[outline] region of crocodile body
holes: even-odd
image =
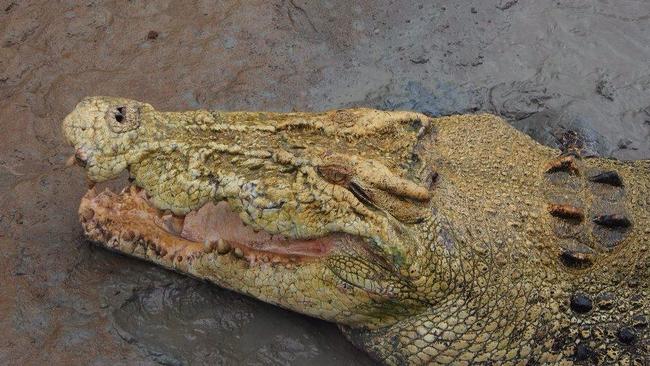
[[[82,200],[79,213],[86,236],[101,245],[301,313],[336,322],[354,344],[385,364],[585,364],[648,364],[650,359],[650,211],[650,160],[629,162],[581,156],[580,139],[566,139],[564,151],[544,147],[495,116],[484,114],[431,118],[416,113],[353,109],[314,113],[272,113],[211,111],[159,112],[148,104],[122,98],[94,97],[83,100],[63,122],[64,135],[75,150],[75,159],[93,183],[112,179],[127,169],[134,184],[120,193],[89,191]]]

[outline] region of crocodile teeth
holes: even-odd
[[[228,254],[226,253],[230,252],[231,248],[230,244],[226,241],[222,239],[218,239],[216,249],[218,254],[221,255]]]
[[[206,240],[204,243],[204,252],[209,253],[216,251],[219,255],[223,255],[228,253],[231,251],[231,247],[230,243],[221,238],[215,240]]]
[[[236,258],[243,258],[244,254],[242,250],[243,249],[237,248],[234,249],[233,253]]]

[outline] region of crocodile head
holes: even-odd
[[[127,168],[134,185],[120,194],[90,191],[82,201],[80,211],[88,236],[127,254],[138,253],[161,264],[213,280],[222,285],[306,313],[345,323],[381,324],[401,311],[414,312],[421,302],[408,279],[412,264],[406,261],[416,242],[422,241],[423,232],[415,229],[431,215],[428,206],[436,174],[418,155],[431,142],[421,136],[429,134],[429,118],[409,112],[384,112],[360,109],[328,112],[320,114],[234,113],[199,111],[179,113],[158,113],[150,105],[120,98],[96,97],[83,100],[63,121],[64,136],[75,149],[74,159],[95,183],[114,178]],[[400,309],[400,296],[417,305]]]
[[[534,360],[591,362],[606,357],[613,348],[616,359],[642,359],[648,355],[648,337],[641,327],[648,310],[648,199],[640,195],[649,185],[648,162],[624,163],[602,159],[580,159],[577,153],[557,157],[560,152],[538,144],[492,115],[456,116],[434,119],[416,113],[353,109],[313,113],[220,112],[216,111],[160,112],[148,104],[121,98],[94,97],[83,100],[63,122],[64,136],[75,149],[74,160],[85,169],[89,180],[98,182],[113,178],[128,169],[132,184],[120,193],[88,191],[78,210],[87,237],[110,249],[136,256],[281,306],[341,324],[355,343],[386,363],[430,363]],[[601,313],[593,303],[608,297],[620,307],[617,313]],[[612,334],[611,339],[585,339],[574,329]],[[636,291],[620,284],[627,280],[636,280]]]

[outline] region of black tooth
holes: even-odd
[[[596,174],[589,177],[589,180],[593,182],[611,185],[614,186],[619,187],[623,186],[623,181],[619,174],[615,171],[607,171],[601,172]]]
[[[631,221],[624,216],[617,214],[609,214],[597,216],[593,218],[593,222],[599,225],[611,228],[626,228],[632,225]]]

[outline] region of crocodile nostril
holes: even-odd
[[[124,120],[126,116],[126,108],[124,107],[119,107],[118,106],[117,111],[114,116],[115,116],[115,120],[120,123],[122,123]]]

